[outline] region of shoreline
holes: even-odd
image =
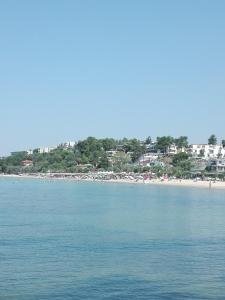
[[[57,180],[61,180],[77,182],[86,182],[109,183],[113,183],[124,184],[122,183],[131,184],[156,185],[161,186],[193,187],[197,188],[218,189],[225,189],[225,182],[219,181],[204,181],[200,180],[196,181],[191,179],[172,179],[168,180],[154,179],[149,180],[139,179],[137,180],[125,178],[127,179],[100,179],[90,178],[86,175],[83,176],[84,178],[78,176],[73,178],[69,177],[56,177],[49,175],[30,175],[0,174],[0,178],[7,178],[28,179]]]

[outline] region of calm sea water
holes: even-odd
[[[79,183],[59,181],[0,179],[0,300],[41,300],[98,299],[225,299],[225,191],[175,187],[165,187],[142,185],[87,183]]]

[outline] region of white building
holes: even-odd
[[[43,148],[39,148],[38,147],[37,152],[41,154],[46,153],[48,153],[57,148],[53,147],[45,147]]]
[[[225,150],[222,145],[217,145],[199,144],[191,144],[189,148],[189,152],[192,156],[197,157],[202,157],[206,159],[213,158],[221,158],[225,157]]]
[[[169,155],[173,155],[177,154],[181,152],[187,152],[185,147],[179,147],[175,144],[173,144],[169,146],[166,153]]]
[[[30,155],[34,154],[33,153],[33,150],[29,149],[31,150],[27,150],[27,154]]]
[[[117,154],[119,152],[115,150],[108,150],[110,151],[106,151],[107,157],[110,158]]]
[[[210,159],[208,162],[208,166],[209,166],[211,171],[214,172],[221,173],[225,172],[225,159],[223,158],[219,158],[221,159]]]
[[[150,166],[150,164],[158,159],[158,154],[156,153],[147,153],[143,155],[139,158],[139,164],[145,166]]]
[[[74,141],[69,141],[64,143],[63,143],[59,145],[60,148],[60,145],[63,149],[67,149],[72,148],[76,145],[76,142]]]
[[[178,147],[174,144],[173,144],[169,146],[167,150],[167,154],[172,155],[174,155],[178,153]]]

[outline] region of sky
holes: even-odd
[[[8,155],[11,151],[31,149],[43,146],[53,146],[62,142],[83,139],[89,136],[123,138],[124,136],[143,138],[149,136],[153,137],[165,135],[179,136],[186,135],[191,143],[205,143],[211,133],[217,134],[218,140],[225,138],[225,1],[191,0],[186,1],[174,0],[135,0],[80,0],[56,1],[52,0],[26,1],[9,0],[0,2],[0,155]]]

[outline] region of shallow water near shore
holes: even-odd
[[[119,184],[84,182],[75,182],[3,178],[0,181],[0,299],[21,299],[25,300],[50,299],[211,299],[225,299],[225,191],[167,186]]]

